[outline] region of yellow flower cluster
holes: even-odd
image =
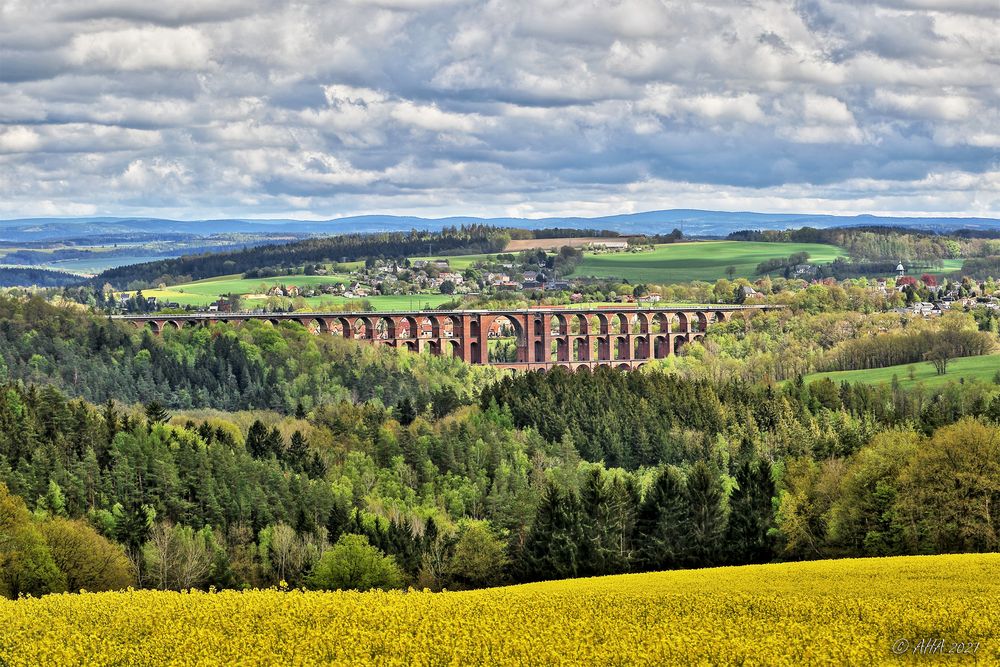
[[[326,593],[276,590],[220,593],[134,591],[92,594],[67,594],[0,602],[0,664],[11,665],[243,665],[371,664],[392,665],[580,664],[618,665],[707,664],[776,665],[914,663],[1000,663],[1000,554],[845,560],[644,574],[545,583],[471,592]]]

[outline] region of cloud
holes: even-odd
[[[756,122],[763,119],[764,114],[759,105],[759,96],[752,94],[744,93],[736,96],[704,95],[684,102],[683,106],[695,113],[709,119],[736,120],[748,122]]]
[[[113,70],[138,71],[153,69],[195,70],[207,68],[210,64],[211,44],[204,34],[193,28],[142,27],[77,35],[68,46],[67,59],[74,65],[91,66]]]
[[[251,5],[240,0],[172,0],[168,2],[149,2],[145,0],[90,0],[86,3],[72,2],[62,2],[50,0],[50,4],[56,4],[54,16],[63,21],[71,21],[120,20],[141,23],[150,23],[174,27],[182,25],[232,20],[239,17],[253,14],[254,10]]]
[[[861,131],[854,127],[842,127],[823,125],[805,125],[807,126],[782,128],[782,135],[798,143],[815,144],[860,143],[862,139]]]
[[[904,116],[923,119],[949,121],[959,121],[967,118],[976,110],[977,104],[973,99],[960,95],[929,95],[881,90],[876,92],[874,103],[876,107],[891,113],[897,113]]]
[[[30,128],[21,126],[10,126],[0,131],[0,152],[7,153],[21,153],[33,151],[39,147],[41,143],[38,133]]]
[[[139,159],[130,163],[117,180],[119,184],[127,188],[142,191],[152,188],[160,189],[173,186],[183,186],[191,184],[191,177],[187,170],[182,164],[158,159],[149,160]]]
[[[474,116],[442,111],[435,105],[420,105],[405,101],[393,107],[392,117],[399,122],[419,128],[435,132],[451,132],[472,133],[483,123],[482,119],[478,119]]]
[[[681,0],[300,0],[186,0],[152,3],[135,0],[53,1],[0,3],[0,215],[37,215],[58,210],[181,217],[298,215],[317,218],[361,212],[440,214],[596,214],[674,206],[775,210],[1000,214],[1000,88],[1000,9],[994,0],[818,0],[692,3]]]

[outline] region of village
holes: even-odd
[[[665,301],[656,286],[634,285],[625,290],[611,288],[609,280],[572,275],[582,249],[565,247],[556,253],[540,249],[493,255],[422,258],[372,258],[350,265],[346,263],[314,264],[278,269],[265,268],[248,272],[238,282],[238,289],[211,291],[214,301],[192,304],[139,293],[123,292],[116,295],[115,306],[120,312],[150,312],[160,310],[194,310],[202,312],[277,312],[308,309],[326,297],[337,303],[357,302],[362,309],[390,297],[449,297],[455,304],[530,296],[535,302],[579,304],[598,301],[649,306]],[[894,276],[865,277],[848,281],[887,297],[891,310],[926,317],[937,317],[949,310],[982,307],[1000,311],[1000,292],[993,283],[935,277],[928,273],[911,276],[901,260],[896,266]],[[753,282],[744,278],[731,283],[727,297],[717,283],[712,293],[720,303],[765,304],[769,280],[766,273]],[[803,285],[837,283],[833,277],[822,277],[821,266],[805,260],[785,266],[784,278]],[[626,251],[627,247],[587,246],[590,252],[614,253]],[[186,285],[176,288],[182,294]]]

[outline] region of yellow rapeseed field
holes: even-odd
[[[55,595],[0,603],[0,664],[16,666],[83,664],[104,665],[212,664],[299,665],[322,663],[423,665],[542,664],[655,665],[735,664],[760,665],[849,664],[1000,664],[1000,554],[844,560],[632,575],[536,584],[472,592],[338,593],[262,591],[209,593],[135,592]]]

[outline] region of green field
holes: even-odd
[[[736,241],[707,241],[658,245],[652,252],[587,254],[573,275],[606,278],[618,278],[632,282],[671,283],[698,280],[713,282],[726,276],[726,268],[733,265],[736,269],[735,277],[753,277],[758,264],[766,260],[786,257],[797,252],[808,252],[812,263],[826,263],[846,254],[842,249],[826,244],[745,242]]]
[[[964,259],[946,259],[942,261],[942,268],[931,272],[932,273],[949,273],[959,271],[962,269],[964,263]]]
[[[347,274],[333,274],[335,275],[317,276],[296,275],[267,278],[245,279],[238,275],[218,277],[170,287],[170,290],[215,297],[219,295],[228,293],[247,294],[257,293],[262,285],[268,288],[278,285],[303,287],[327,284],[346,283],[351,279]]]
[[[949,363],[946,375],[938,375],[932,364],[928,362],[901,365],[883,368],[852,371],[841,371],[810,374],[804,378],[807,383],[826,378],[838,383],[842,382],[878,384],[891,383],[894,374],[902,387],[913,387],[919,384],[928,387],[936,387],[951,382],[976,380],[992,382],[994,377],[1000,370],[1000,353],[982,356],[957,359]],[[911,366],[914,370],[914,380],[910,379],[909,374]]]
[[[400,310],[412,310],[430,308],[434,308],[454,298],[447,295],[435,294],[419,294],[415,295],[378,295],[366,297],[362,300],[369,302],[375,310],[383,311]],[[163,300],[176,302],[183,306],[187,305],[196,306],[205,306],[213,302],[215,298],[185,294],[177,295],[169,290],[151,290],[143,291],[144,295],[159,297]],[[319,297],[310,297],[304,299],[308,307],[315,310],[330,306],[338,306],[348,303],[357,303],[363,299],[351,299],[330,295],[326,295]],[[244,299],[243,308],[248,309],[256,308],[258,303],[262,306],[267,302],[263,299]]]
[[[238,274],[212,278],[171,286],[165,289],[143,290],[144,296],[155,296],[162,302],[175,302],[183,306],[207,306],[216,300],[219,296],[229,294],[252,295],[245,298],[244,308],[254,308],[256,303],[263,305],[267,298],[255,298],[263,285],[269,288],[274,285],[301,286],[349,282],[350,278],[346,273],[323,276],[309,276],[301,275],[251,279],[243,279]],[[392,296],[371,296],[366,298],[376,309],[385,310],[420,308],[428,305],[432,308],[450,300],[450,296],[438,294],[419,294]],[[328,295],[304,298],[309,307],[315,308],[326,305],[339,305],[360,300]]]
[[[271,287],[275,285],[301,286],[347,282],[349,278],[345,275],[313,276],[302,275],[252,279],[244,279],[237,275],[222,276],[168,287],[162,290],[156,289],[143,291],[144,296],[155,296],[161,301],[177,302],[181,305],[202,306],[212,303],[221,295],[232,294],[246,295],[259,293],[261,286]],[[328,295],[327,299],[334,299]]]
[[[454,271],[463,271],[477,262],[491,258],[495,259],[497,255],[481,254],[469,254],[471,255],[448,256],[416,256],[408,258],[411,263],[422,260],[426,261],[443,260],[448,260],[450,269]]]

